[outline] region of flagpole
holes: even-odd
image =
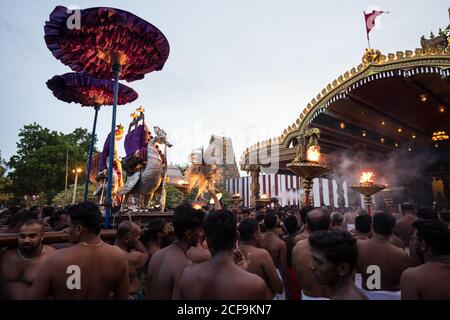
[[[369,32],[367,30],[367,25],[366,14],[364,10],[363,13],[366,29],[366,33],[368,44],[369,51],[371,48],[370,43]]]

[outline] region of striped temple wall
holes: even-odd
[[[276,174],[262,174],[259,176],[260,190],[260,195],[266,194],[269,198],[276,197],[282,206],[289,205],[299,205],[300,198],[304,196],[299,177],[290,175]],[[319,207],[324,205],[338,208],[337,181],[321,178],[315,178],[312,193],[315,207]],[[243,201],[243,206],[250,207],[251,185],[252,178],[249,176],[242,177],[229,179],[225,181],[227,191],[232,194],[239,193]],[[347,184],[345,181],[342,186],[344,193],[345,207],[349,207]],[[363,197],[361,194],[361,207],[365,208]]]

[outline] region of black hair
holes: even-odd
[[[17,227],[20,228],[25,222],[26,221],[32,219],[36,219],[37,217],[31,213],[32,212],[26,209],[21,209],[9,217],[7,221],[7,224],[9,228]]]
[[[368,215],[368,212],[366,210],[362,209],[361,209],[357,211],[357,216],[362,215]]]
[[[366,214],[361,214],[363,215],[358,215],[355,219],[355,227],[356,231],[363,233],[368,233],[371,231],[372,223],[372,218],[370,215]]]
[[[419,219],[434,220],[438,220],[439,218],[437,212],[433,208],[427,207],[422,207],[418,209],[417,214],[417,215]]]
[[[357,240],[348,232],[337,229],[332,229],[330,230],[324,230],[313,233],[309,238],[310,249],[319,251],[325,254],[326,259],[336,265],[343,263],[348,263],[350,267],[350,275],[355,267],[357,262],[358,256]]]
[[[417,238],[423,240],[430,248],[433,254],[438,255],[446,255],[450,254],[450,230],[447,225],[447,224],[439,220],[420,220],[420,219],[413,222],[413,226],[417,229]]]
[[[391,214],[385,213],[376,213],[373,217],[373,229],[375,233],[380,234],[385,236],[389,236],[393,234],[393,232],[395,225],[395,219]]]
[[[306,224],[307,216],[308,212],[312,211],[313,208],[309,206],[305,206],[307,207],[302,207],[300,210],[300,214],[301,220],[303,224]]]
[[[342,225],[343,221],[343,217],[339,212],[335,212],[331,214],[331,216],[330,220],[331,226],[338,226]]]
[[[289,234],[291,235],[296,233],[299,225],[297,217],[294,215],[290,215],[284,220],[284,224],[288,233]]]
[[[43,206],[42,213],[42,218],[48,217],[52,217],[55,212],[55,211],[54,207],[50,206],[45,206],[44,208]]]
[[[186,231],[191,230],[197,228],[202,225],[205,215],[204,211],[195,209],[188,203],[186,202],[175,208],[173,220],[174,231],[177,238],[182,239]]]
[[[255,209],[256,211],[260,211],[260,210],[265,208],[265,206],[263,205],[256,205]]]
[[[277,217],[275,214],[271,213],[267,214],[266,214],[264,218],[264,223],[267,229],[269,230],[275,228],[277,224]]]
[[[404,211],[412,211],[414,210],[414,206],[411,203],[407,202],[403,202],[401,205],[401,210]]]
[[[203,223],[203,226],[207,240],[209,246],[211,246],[212,252],[215,254],[221,251],[233,249],[236,241],[236,226],[237,222],[235,216],[228,210],[220,210],[218,211],[213,211],[207,214]]]
[[[308,229],[312,232],[329,229],[330,225],[330,216],[325,212],[321,209],[315,209],[307,213],[306,223],[308,227]],[[311,213],[315,213],[316,212],[320,213],[320,215],[315,217],[311,217]]]
[[[42,227],[44,226],[43,222],[37,219],[29,219],[25,221],[22,226],[26,225],[30,225],[37,224],[41,226]]]
[[[250,241],[253,235],[257,232],[259,225],[258,221],[254,219],[250,218],[246,218],[241,221],[239,225],[239,236],[241,241]]]
[[[150,221],[144,234],[143,239],[145,239],[145,241],[152,240],[156,240],[158,237],[158,233],[161,232],[166,224],[165,220],[161,218],[157,218]]]
[[[64,209],[59,209],[61,210],[58,210],[51,215],[49,220],[48,221],[48,222],[52,229],[53,228],[54,228],[59,221],[62,214],[63,215],[69,215],[68,211]]]
[[[447,222],[445,223],[450,223],[450,211],[441,211],[439,214],[440,217],[442,221]]]
[[[98,235],[100,233],[102,226],[102,217],[100,209],[98,205],[92,202],[87,202],[85,203],[81,203],[75,204],[69,207],[68,212],[72,223],[81,225],[91,232]]]

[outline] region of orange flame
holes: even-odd
[[[306,155],[306,157],[308,161],[319,162],[321,154],[320,153],[320,148],[317,146],[313,145],[308,148]]]
[[[362,174],[360,178],[360,183],[373,183],[374,173],[369,171],[367,172],[362,172]]]
[[[179,185],[187,185],[188,183],[184,180],[180,180],[176,183]]]

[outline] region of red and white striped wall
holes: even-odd
[[[260,174],[259,180],[260,186],[260,196],[264,194],[270,198],[275,196],[282,206],[289,205],[299,205],[300,199],[305,196],[299,178],[291,175],[275,174]],[[313,190],[314,206],[319,207],[325,205],[334,207],[338,207],[337,181],[320,178],[313,179]],[[250,206],[251,190],[251,182],[252,178],[249,176],[229,179],[225,181],[227,191],[232,194],[239,193],[243,201],[243,206]],[[348,202],[347,185],[345,181],[343,185],[345,202],[345,206],[348,207]]]

